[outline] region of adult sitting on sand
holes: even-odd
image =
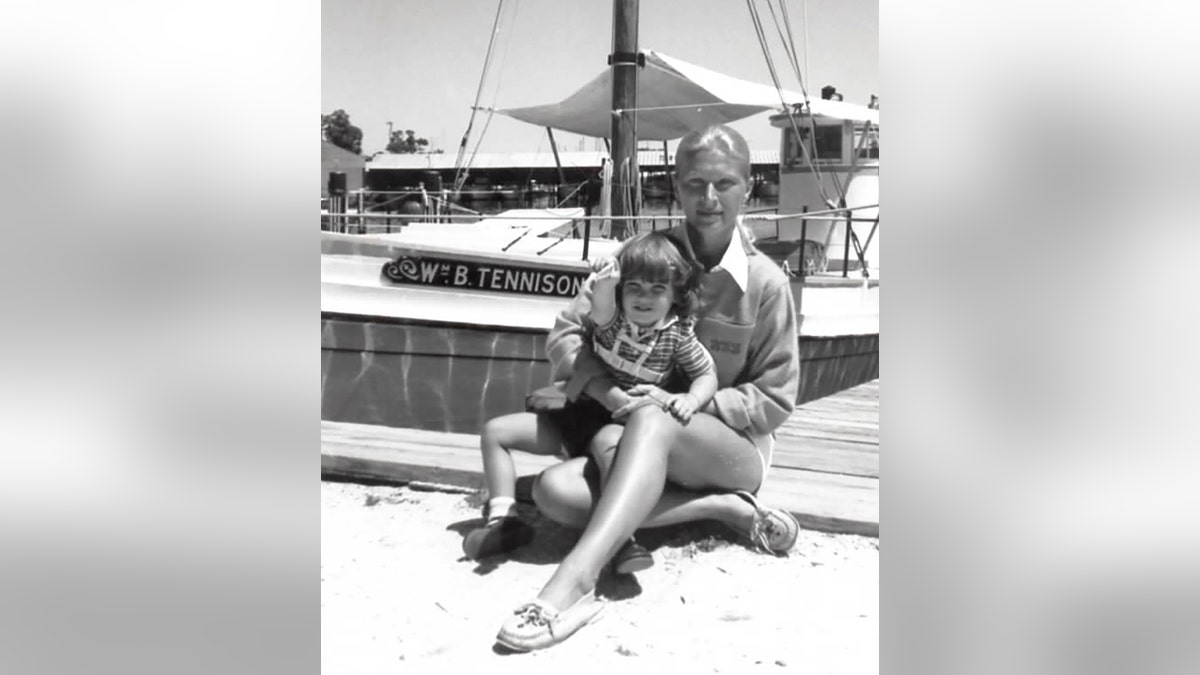
[[[666,397],[658,387],[645,385],[623,392],[608,376],[581,336],[590,304],[589,287],[561,314],[547,341],[555,379],[567,381],[567,396],[573,400],[583,393],[602,403],[618,419],[628,415],[625,426],[607,425],[594,436],[591,447],[599,465],[600,486],[590,484],[584,472],[586,458],[576,458],[545,470],[534,486],[534,498],[540,510],[554,520],[584,529],[580,538],[534,601],[521,606],[503,624],[496,641],[507,648],[524,651],[553,646],[596,618],[604,605],[593,594],[600,572],[624,544],[620,558],[632,555],[627,544],[635,530],[711,518],[728,523],[766,551],[782,555],[794,545],[800,527],[787,512],[760,507],[753,495],[762,484],[772,455],[775,431],[794,410],[799,374],[796,313],[788,279],[776,264],[753,247],[739,220],[750,192],[750,154],[744,138],[730,127],[712,126],[682,138],[676,153],[677,192],[687,223],[669,230],[669,236],[703,267],[704,279],[695,332],[715,360],[719,388],[712,400],[684,426],[656,402]]]

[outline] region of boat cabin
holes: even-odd
[[[812,102],[820,106],[816,114],[799,105],[791,114],[775,114],[770,119],[772,126],[781,129],[779,214],[796,214],[828,210],[834,206],[858,207],[878,205],[879,145],[879,126],[860,113],[867,107],[824,100]],[[852,234],[847,234],[844,214],[838,219],[828,216],[788,219],[756,225],[755,232],[761,239],[783,241],[805,240],[801,250],[789,264],[802,266],[809,273],[861,270],[860,251],[869,271],[878,270],[879,256],[878,207],[857,210],[853,212]],[[836,114],[839,107],[845,107],[848,114]]]

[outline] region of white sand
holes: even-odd
[[[462,535],[478,522],[477,496],[322,482],[322,671],[330,675],[389,672],[568,673],[641,669],[658,659],[681,675],[695,672],[798,671],[808,673],[878,673],[878,540],[803,531],[792,555],[784,560],[750,551],[720,525],[710,524],[650,531],[639,538],[654,551],[656,566],[633,577],[602,576],[598,592],[610,600],[603,618],[553,649],[522,655],[493,654],[494,634],[508,613],[534,596],[576,539],[575,532],[538,517],[536,538],[529,547],[479,563],[464,559],[461,550]]]

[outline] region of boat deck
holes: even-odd
[[[772,466],[760,495],[763,503],[787,509],[808,529],[878,537],[879,489],[879,383],[875,380],[800,406],[779,431]],[[413,482],[441,484],[477,489],[483,486],[478,436],[358,424],[321,421],[322,476],[407,483]],[[559,460],[513,452],[518,477],[518,495],[528,498],[529,477]]]

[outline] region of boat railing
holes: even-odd
[[[824,247],[807,239],[809,221],[845,224],[841,271],[843,277],[848,277],[852,254],[864,278],[870,276],[866,255],[878,229],[879,217],[855,215],[859,211],[878,208],[878,204],[808,211],[806,206],[800,213],[779,213],[777,208],[762,209],[745,213],[743,219],[755,233],[756,246],[794,276],[802,277],[824,271],[827,263]],[[529,221],[529,230],[523,231],[518,227],[512,228],[512,235],[499,250],[503,251],[536,229],[536,236],[548,241],[546,246],[537,250],[536,255],[542,255],[567,239],[583,240],[583,260],[588,259],[588,242],[597,239],[622,239],[642,233],[668,229],[686,218],[682,214],[623,216],[591,215],[566,216],[547,212],[543,214],[503,214],[504,221]],[[384,213],[361,210],[337,212],[335,203],[321,214],[321,230],[343,234],[370,235],[402,233],[409,224],[442,224],[450,235],[457,226],[482,223],[498,215],[487,215],[431,199],[423,208],[406,213]],[[779,226],[782,222],[800,219],[800,235],[799,239],[781,240]],[[859,240],[852,223],[869,223],[871,227],[865,240]],[[545,230],[546,221],[559,221],[561,225]],[[768,236],[770,223],[775,223],[775,237]],[[760,222],[768,223],[767,228],[753,226]],[[796,257],[795,267],[788,261]]]

